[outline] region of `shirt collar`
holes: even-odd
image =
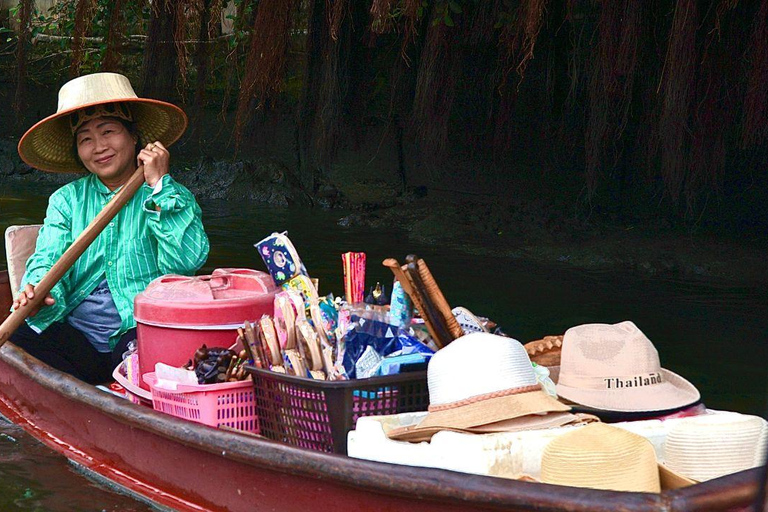
[[[89,185],[95,189],[99,193],[106,196],[112,194],[118,190],[113,191],[108,188],[95,174],[91,173],[89,177],[90,181]]]

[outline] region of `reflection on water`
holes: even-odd
[[[92,483],[78,474],[65,458],[54,452],[27,434],[19,427],[0,417],[0,511],[75,512],[108,512],[147,512],[153,509],[129,497],[121,495]]]
[[[657,346],[663,366],[688,378],[699,388],[708,407],[762,415],[766,410],[766,385],[768,381],[768,307],[763,288],[660,278],[644,278],[612,272],[585,272],[566,267],[542,267],[510,259],[469,255],[435,246],[427,246],[410,242],[402,232],[340,227],[337,222],[344,212],[294,209],[280,209],[217,200],[201,202],[212,249],[205,271],[218,267],[264,267],[252,245],[273,231],[288,231],[311,275],[320,279],[321,293],[343,292],[340,253],[347,251],[366,251],[369,263],[367,284],[391,283],[391,273],[379,264],[386,256],[402,259],[410,252],[425,258],[451,305],[462,305],[501,324],[507,333],[524,342],[550,334],[560,334],[571,326],[583,323],[633,320]],[[62,461],[52,473],[31,473],[33,468],[58,458],[29,439],[25,444],[39,446],[16,459],[3,458],[0,468],[8,494],[23,502],[26,489],[38,496],[61,492],[73,499],[87,483],[73,475]],[[47,196],[54,188],[26,186],[0,192],[0,230],[12,224],[42,222]],[[57,504],[44,510],[85,510]],[[1,510],[36,509],[12,504]],[[18,431],[10,435],[3,425],[0,434],[26,437]],[[109,497],[98,507],[111,510]]]

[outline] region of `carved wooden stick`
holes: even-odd
[[[450,306],[436,282],[428,267],[423,259],[419,259],[415,261],[420,276],[425,288],[425,292],[428,298],[433,304],[444,320],[447,328],[451,336],[451,340],[455,339],[463,335],[463,331],[452,312]]]
[[[422,313],[426,321],[432,324],[433,329],[437,335],[435,342],[441,349],[453,340],[442,316],[426,294],[425,292],[425,286],[418,271],[417,263],[411,261],[407,266],[407,273],[413,284],[414,288],[421,297],[421,301],[425,309]]]

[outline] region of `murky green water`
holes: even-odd
[[[279,209],[222,201],[200,201],[213,250],[204,271],[226,266],[264,268],[252,244],[274,231],[288,230],[311,275],[320,279],[321,293],[343,292],[340,253],[351,250],[368,252],[370,284],[391,282],[392,275],[378,263],[388,256],[402,259],[410,252],[425,258],[451,306],[462,305],[501,324],[507,333],[524,342],[550,334],[560,334],[571,326],[583,323],[633,320],[657,346],[663,366],[683,375],[699,388],[708,407],[764,415],[768,390],[768,303],[764,288],[657,278],[650,279],[618,273],[577,271],[567,267],[543,267],[503,258],[480,257],[413,243],[402,232],[340,227],[337,222],[344,212],[295,209]],[[11,425],[0,424],[0,510],[148,510],[143,504],[98,488],[75,473],[65,461]],[[22,186],[0,190],[0,230],[11,224],[41,223],[50,186]]]

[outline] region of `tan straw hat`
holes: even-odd
[[[616,324],[587,324],[568,329],[564,335],[559,373],[556,389],[559,396],[577,404],[600,410],[628,412],[663,411],[683,407],[694,403],[700,399],[699,391],[688,381],[676,374],[661,367],[658,352],[649,339],[630,320]]]
[[[95,73],[76,78],[64,84],[59,91],[57,112],[37,123],[24,134],[19,143],[18,150],[22,160],[32,167],[49,172],[75,172],[84,171],[84,167],[75,159],[72,128],[70,124],[70,114],[92,106],[121,103],[125,106],[136,125],[141,145],[145,145],[150,142],[159,141],[168,147],[179,139],[187,127],[187,117],[179,107],[162,101],[137,97],[127,77],[113,73]]]
[[[671,471],[657,462],[655,451],[650,441],[641,436],[620,428],[601,423],[594,423],[589,425],[577,428],[556,438],[547,445],[543,452],[541,466],[541,481],[550,484],[607,490],[637,492],[659,492],[663,489],[674,489],[695,483]]]
[[[729,412],[724,412],[687,418],[674,426],[667,435],[664,447],[665,466],[696,481],[704,481],[760,466],[765,464],[766,448],[768,441],[768,422],[761,417]]]
[[[430,398],[429,413],[418,425],[394,429],[388,433],[389,438],[410,441],[425,441],[438,431],[447,430],[478,433],[526,430],[559,426],[577,421],[577,417],[567,412],[571,409],[545,393],[538,383],[526,351],[520,343],[513,339],[486,333],[473,333],[458,338],[431,358],[428,368],[428,383]]]

